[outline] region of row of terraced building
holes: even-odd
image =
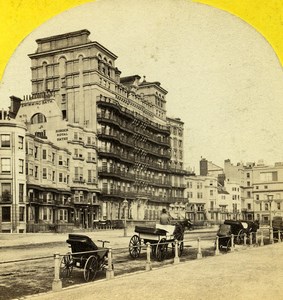
[[[157,220],[162,208],[167,208],[179,216],[184,214],[186,202],[184,194],[186,186],[184,181],[186,173],[183,164],[183,131],[184,123],[178,118],[167,117],[166,102],[166,91],[159,82],[149,82],[137,75],[121,77],[121,72],[115,65],[117,56],[100,44],[89,39],[90,32],[86,29],[74,32],[38,39],[36,52],[29,55],[31,60],[32,86],[31,95],[20,98],[11,95],[11,105],[9,111],[0,111],[0,187],[1,191],[0,232],[23,232],[47,230],[55,226],[60,230],[68,230],[75,226],[90,228],[101,219],[113,221],[127,219],[133,221]]]

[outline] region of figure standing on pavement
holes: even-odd
[[[165,208],[164,209],[163,207],[162,212],[160,216],[160,224],[162,225],[166,225],[170,224],[170,217],[167,212]]]

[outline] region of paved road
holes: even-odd
[[[117,277],[109,280],[104,280],[70,288],[58,292],[54,292],[33,296],[32,299],[49,300],[56,299],[65,300],[76,300],[74,299],[87,300],[93,299],[100,300],[108,299],[139,300],[143,300],[147,298],[154,299],[171,299],[216,300],[221,299],[254,300],[283,299],[283,262],[282,258],[283,252],[283,242],[261,247],[253,247],[214,257],[205,258],[168,266],[150,271]]]

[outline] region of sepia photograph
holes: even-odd
[[[0,74],[0,300],[27,299],[130,299],[184,299],[217,300],[223,298],[238,299],[281,299],[283,236],[283,68],[283,2],[276,0],[227,1],[223,0],[99,0],[95,1],[1,0]]]

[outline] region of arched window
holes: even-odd
[[[36,113],[38,114],[34,114],[31,119],[31,124],[34,124],[43,123],[47,122],[46,117],[41,113]]]

